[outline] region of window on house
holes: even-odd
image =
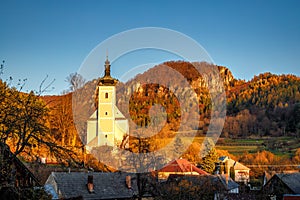
[[[108,112],[105,112],[105,115],[108,115]]]
[[[105,135],[105,138],[107,138],[107,135]]]
[[[105,97],[107,100],[108,96],[108,93],[105,93]]]

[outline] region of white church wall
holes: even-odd
[[[86,140],[87,144],[93,140],[96,136],[97,132],[97,120],[95,119],[89,119],[87,123],[87,136]]]

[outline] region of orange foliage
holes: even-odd
[[[243,163],[248,164],[262,164],[266,165],[271,164],[276,164],[278,162],[279,158],[277,157],[272,153],[264,150],[264,151],[254,153],[254,154],[245,153],[240,159]]]
[[[298,163],[296,164],[300,163],[300,148],[298,148],[295,153],[295,156],[293,158],[293,162]]]
[[[237,157],[232,154],[229,153],[228,150],[216,149],[217,153],[219,157],[223,156],[227,156],[232,159],[235,160],[237,160]]]

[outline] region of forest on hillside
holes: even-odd
[[[277,75],[269,73],[260,74],[249,81],[240,80],[233,77],[229,69],[218,65],[221,79],[216,85],[224,84],[226,95],[226,117],[221,137],[231,138],[264,137],[291,136],[298,137],[300,133],[300,78],[293,75]],[[159,72],[161,65],[158,65],[131,80],[126,83],[119,83],[117,86],[117,105],[126,117],[129,118],[139,126],[150,127],[154,122],[150,117],[149,112],[153,105],[160,105],[166,112],[166,123],[161,131],[162,137],[172,137],[185,117],[181,115],[184,111],[180,107],[182,104],[176,95],[187,92],[177,80],[170,79],[174,91],[162,85],[156,84],[145,84],[139,85],[138,83],[156,76],[156,80],[165,79]],[[40,97],[46,102],[50,109],[51,117],[49,121],[50,128],[53,134],[65,145],[74,145],[81,139],[84,144],[85,139],[86,121],[95,109],[95,90],[98,80],[93,80],[85,84],[80,88],[68,94],[57,96],[44,96]],[[161,64],[176,70],[184,76],[197,95],[197,102],[188,100],[184,102],[190,107],[190,112],[196,111],[188,116],[195,115],[199,116],[191,119],[199,119],[199,122],[194,122],[190,119],[185,122],[183,130],[197,130],[200,136],[205,135],[210,122],[212,103],[210,94],[206,83],[191,63],[180,61],[172,61]],[[207,62],[200,64],[210,66]],[[71,136],[66,141],[66,135]],[[199,109],[193,109],[196,105]],[[67,119],[59,119],[63,117]]]
[[[208,90],[219,91],[223,86],[226,96],[217,96],[220,101],[226,100],[226,116],[224,126],[220,137],[234,139],[243,138],[290,137],[299,138],[300,128],[300,78],[293,75],[277,75],[269,73],[260,74],[249,81],[240,80],[233,77],[229,69],[222,66],[212,66],[206,63],[196,64],[205,69],[212,67],[217,67],[220,78],[212,88],[208,88],[207,82],[213,77],[201,75],[195,68],[195,64],[182,61],[170,61],[154,67],[126,82],[117,84],[117,105],[124,115],[139,127],[147,127],[158,134],[147,141],[157,142],[174,137],[177,131],[185,130],[180,134],[185,138],[196,131],[198,136],[205,136],[208,130],[212,113],[212,92]],[[80,165],[84,156],[84,149],[86,130],[86,121],[95,110],[95,90],[98,80],[91,81],[78,84],[75,77],[72,90],[64,94],[56,96],[42,96],[33,92],[26,94],[4,81],[0,81],[1,96],[0,135],[1,142],[9,144],[16,155],[20,154],[26,158],[33,157],[37,155],[53,157],[53,162],[60,161],[68,165]],[[138,84],[146,80],[152,80],[155,76],[155,80],[165,79],[163,69],[166,66],[180,73],[191,87],[193,92],[183,87],[183,81],[170,76],[168,81],[173,84],[171,88],[156,83],[150,84]],[[182,102],[185,94],[196,93],[196,101],[188,99]],[[188,154],[194,154],[193,151],[200,148],[199,144],[195,144],[188,150],[186,155],[192,159]],[[158,104],[158,112],[151,110]],[[300,151],[294,151],[295,160]],[[160,117],[166,121],[162,126]],[[160,125],[162,127],[157,130],[156,125]],[[185,108],[189,108],[187,115]],[[152,118],[154,111],[156,118]],[[92,163],[94,159],[89,159]]]
[[[277,75],[269,73],[260,74],[249,81],[235,79],[228,68],[218,66],[221,78],[220,83],[214,83],[217,85],[224,84],[226,95],[226,118],[222,132],[222,137],[239,138],[246,138],[250,136],[293,136],[298,137],[300,129],[300,78],[293,75]],[[176,126],[179,120],[185,116],[180,116],[178,101],[176,104],[176,98],[167,90],[156,84],[144,84],[137,92],[133,92],[130,101],[130,115],[138,123],[147,125],[150,121],[148,113],[150,107],[155,104],[160,103],[162,95],[164,97],[163,102],[168,115],[168,122],[170,126]],[[182,74],[193,88],[198,98],[198,102],[191,102],[187,99],[186,103],[198,103],[199,108],[197,113],[200,117],[199,130],[199,134],[205,135],[209,124],[211,112],[211,97],[204,79],[197,71],[192,64],[186,62],[178,61],[176,62],[167,62],[162,64],[176,70]],[[118,89],[121,90],[119,104],[126,101],[126,95],[122,97],[122,93],[128,93],[135,88],[134,84],[142,80],[146,80],[155,76],[158,80],[166,77],[160,77],[159,66],[157,66],[144,73],[139,75]],[[185,92],[180,83],[170,78],[176,93],[181,94]],[[174,119],[177,122],[171,123]],[[188,127],[193,129],[196,127]]]

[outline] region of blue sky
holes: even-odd
[[[228,67],[233,73],[235,77],[248,80],[256,74],[269,71],[276,74],[291,73],[300,76],[300,1],[295,0],[279,1],[235,1],[231,0],[221,1],[136,1],[132,0],[108,1],[51,0],[23,1],[1,0],[0,25],[1,29],[0,36],[0,59],[6,60],[3,79],[11,76],[16,80],[20,78],[28,78],[26,89],[37,90],[44,77],[48,75],[50,80],[55,79],[54,85],[55,89],[46,94],[59,94],[68,87],[65,80],[68,75],[79,70],[81,64],[92,49],[107,38],[113,35],[129,29],[144,27],[161,27],[178,31],[194,39],[205,48],[216,64]],[[167,54],[160,55],[154,54],[142,57],[138,56],[137,60],[144,62],[158,62],[177,58]],[[140,64],[129,61],[135,58],[131,55],[123,65],[127,66]],[[119,61],[117,66],[113,66],[112,71],[122,67]],[[154,59],[153,55],[158,55]]]

